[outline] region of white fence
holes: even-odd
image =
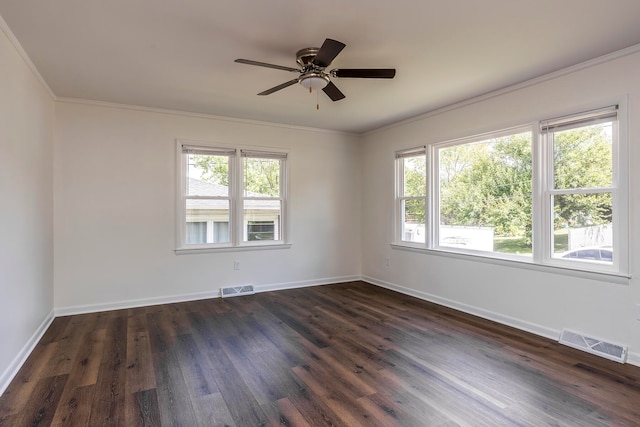
[[[480,227],[450,226],[442,225],[439,227],[440,239],[440,245],[443,246],[493,252],[493,245],[494,231],[493,227]],[[425,224],[404,223],[404,240],[407,241],[425,243]]]
[[[605,225],[593,226],[589,227],[570,229],[568,235],[568,249],[571,250],[583,247],[595,247],[612,246],[613,240],[612,227],[610,223]]]

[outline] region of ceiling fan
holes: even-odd
[[[374,78],[391,79],[395,77],[396,69],[334,69],[329,71],[325,70],[346,45],[336,40],[327,38],[320,48],[310,47],[299,50],[296,55],[296,61],[302,68],[296,68],[271,64],[262,62],[244,59],[236,59],[235,62],[245,64],[277,69],[300,74],[296,78],[259,93],[257,95],[268,95],[297,83],[310,90],[315,89],[322,89],[332,101],[337,101],[346,97],[331,81],[330,78]]]

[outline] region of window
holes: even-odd
[[[178,142],[179,169],[178,249],[219,248],[284,244],[286,196],[286,153],[211,146],[207,144],[192,145]]]
[[[542,122],[541,127],[544,154],[547,158],[546,183],[543,202],[551,220],[551,227],[546,238],[550,240],[549,250],[552,258],[575,265],[600,265],[611,266],[614,271],[621,267],[617,259],[624,245],[616,240],[623,238],[620,234],[615,234],[616,228],[623,223],[618,202],[621,197],[617,175],[621,170],[616,159],[618,148],[618,111],[616,106]]]
[[[532,256],[532,171],[531,130],[487,137],[477,140],[468,140],[435,148],[438,171],[437,227],[438,235],[437,246],[518,255]]]
[[[244,241],[282,240],[280,234],[281,229],[280,225],[283,201],[282,195],[281,174],[285,158],[282,154],[274,153],[254,152],[242,150],[243,168],[243,192],[242,197],[244,230],[247,232],[242,236]]]
[[[398,194],[396,210],[397,217],[401,219],[399,226],[400,241],[424,243],[426,232],[425,230],[427,185],[426,178],[426,147],[421,147],[396,153],[397,165],[397,174]]]
[[[220,232],[220,227],[213,224],[229,224],[231,220],[231,199],[230,182],[235,150],[188,146],[184,145],[181,150],[184,178],[181,186],[185,194],[181,194],[182,204],[181,229],[184,236],[183,245],[201,245],[231,243],[231,237],[228,233]]]
[[[539,122],[535,125],[437,144],[421,149],[404,150],[396,153],[396,240],[396,245],[468,254],[626,276],[628,270],[627,249],[628,207],[626,186],[627,174],[625,162],[618,160],[625,158],[626,146],[621,143],[618,106]]]

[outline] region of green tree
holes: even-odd
[[[414,157],[408,157],[403,160],[404,186],[404,197],[422,197],[426,196],[426,155],[419,155]],[[411,199],[405,201],[405,221],[420,224],[425,224],[425,206],[424,199]]]
[[[243,178],[245,185],[245,191],[251,195],[256,196],[269,196],[276,197],[280,195],[280,160],[265,158],[245,157],[243,163]],[[225,186],[229,186],[229,158],[226,156],[202,155],[193,155],[191,160],[194,166],[198,168],[201,172],[201,179],[205,181],[219,184]]]
[[[252,195],[266,195],[276,197],[280,195],[280,161],[276,159],[254,158],[245,158],[243,163],[244,165],[244,174],[245,190],[254,194]]]
[[[229,187],[229,156],[201,155],[191,155],[189,159],[190,163],[191,164],[199,169],[201,173],[200,179],[209,182],[218,184]]]
[[[556,189],[593,188],[602,188],[611,186],[613,177],[612,172],[612,147],[610,135],[610,129],[602,125],[592,125],[576,129],[572,129],[554,133],[553,149],[554,163],[554,184]],[[555,222],[556,229],[564,227],[580,227],[605,224],[610,223],[612,219],[612,196],[608,191],[595,194],[570,194],[558,196],[554,198]]]
[[[531,149],[531,133],[523,133],[471,144],[461,145],[440,149],[440,213],[441,223],[451,225],[494,227],[496,234],[506,236],[525,236],[530,242],[531,236],[531,214],[532,210],[531,193],[532,164]]]

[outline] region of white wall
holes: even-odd
[[[220,287],[242,284],[253,284],[262,289],[283,286],[297,286],[360,277],[360,199],[359,136],[255,123],[69,102],[57,102],[56,107],[54,234],[55,256],[55,307],[63,313],[169,300],[177,296],[216,295]],[[282,148],[290,152],[290,208],[292,247],[288,249],[175,255],[175,142],[176,138]],[[240,261],[241,270],[233,271],[233,260]]]
[[[52,150],[54,127],[54,102],[48,91],[33,74],[3,30],[6,25],[0,21],[0,123],[0,239],[0,394],[15,371],[53,315],[53,241],[52,212],[53,206],[52,163]]]
[[[597,64],[530,85],[523,85],[511,91],[505,91],[434,114],[368,134],[364,139],[363,190],[363,274],[372,281],[507,323],[548,336],[556,336],[564,327],[629,346],[631,363],[640,364],[640,321],[635,319],[635,305],[640,303],[640,279],[635,277],[626,284],[617,284],[565,275],[432,254],[410,252],[391,248],[392,235],[394,151],[523,124],[560,115],[613,104],[629,96],[631,181],[630,186],[631,210],[630,214],[631,272],[637,272],[640,264],[640,238],[637,223],[637,213],[640,206],[640,169],[634,166],[640,163],[640,121],[637,114],[640,101],[640,52]],[[386,257],[390,258],[390,266],[385,266]]]

